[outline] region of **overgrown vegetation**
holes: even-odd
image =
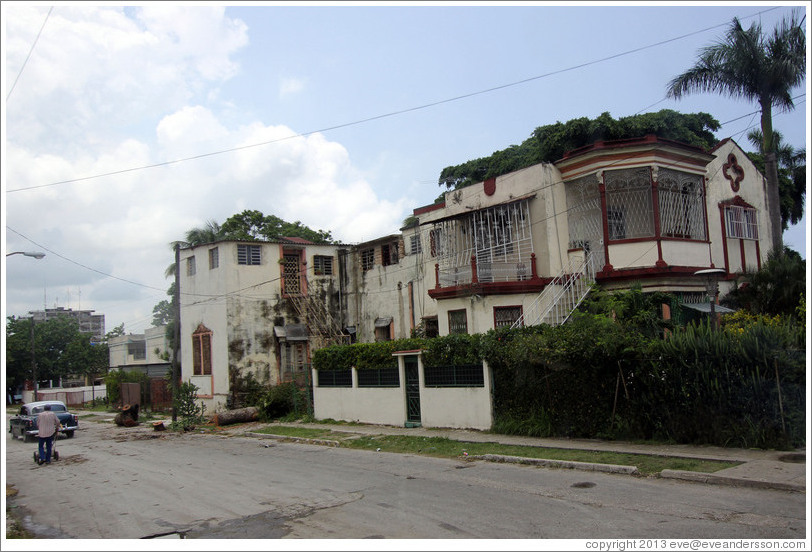
[[[150,378],[146,373],[139,371],[127,371],[115,370],[107,374],[105,378],[108,405],[121,406],[121,383],[138,383],[140,387],[140,397],[142,406],[150,404]]]
[[[566,152],[600,141],[641,138],[648,134],[654,134],[661,138],[674,140],[705,149],[711,149],[718,141],[712,132],[720,128],[718,121],[706,113],[684,114],[671,110],[662,110],[655,113],[649,113],[614,119],[607,111],[595,119],[584,117],[539,127],[520,145],[513,145],[488,156],[445,168],[441,172],[438,183],[448,189],[457,189],[543,162],[550,163],[561,159]]]

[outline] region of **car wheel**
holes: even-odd
[[[74,435],[74,431],[72,430],[68,431],[66,431],[65,434],[66,438],[72,438]]]

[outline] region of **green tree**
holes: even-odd
[[[506,149],[495,152],[490,156],[468,161],[462,164],[443,168],[438,183],[448,189],[456,189],[543,162],[550,163],[561,159],[566,152],[591,144],[596,141],[639,138],[649,134],[706,149],[713,147],[718,141],[713,133],[721,125],[708,113],[682,114],[672,110],[662,110],[658,112],[625,117],[615,120],[607,111],[595,119],[584,117],[539,127],[534,130],[531,136],[520,145],[513,145]]]
[[[785,248],[783,252],[771,251],[767,260],[758,271],[744,276],[745,281],[725,297],[724,304],[732,307],[745,309],[753,314],[793,316],[797,313],[806,289],[806,269],[805,262],[797,252]]]
[[[243,212],[231,216],[224,222],[222,229],[227,239],[242,240],[271,240],[286,237],[296,237],[306,239],[318,243],[333,243],[330,231],[314,230],[297,221],[291,223],[273,215],[265,215],[261,212],[256,210],[244,210]]]
[[[734,18],[723,40],[702,49],[696,64],[690,69],[674,78],[668,85],[667,96],[679,99],[690,92],[712,92],[758,102],[761,112],[761,128],[762,134],[761,153],[765,155],[766,173],[774,250],[782,250],[782,232],[776,146],[772,118],[773,107],[789,110],[794,108],[791,90],[804,81],[806,64],[806,48],[804,31],[798,15],[794,14],[780,22],[771,35],[765,35],[760,24],[755,23],[748,29],[743,28],[738,18]]]

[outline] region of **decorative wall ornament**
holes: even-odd
[[[736,156],[732,153],[728,157],[728,161],[723,166],[723,171],[724,177],[730,181],[731,188],[734,192],[738,192],[740,188],[740,183],[743,179],[745,174],[743,169],[737,162]]]

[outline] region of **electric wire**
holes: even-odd
[[[55,7],[51,6],[34,41],[31,46],[27,55],[6,97],[6,103],[9,99],[16,86],[19,79],[27,65],[30,58],[46,24],[54,8]]]

